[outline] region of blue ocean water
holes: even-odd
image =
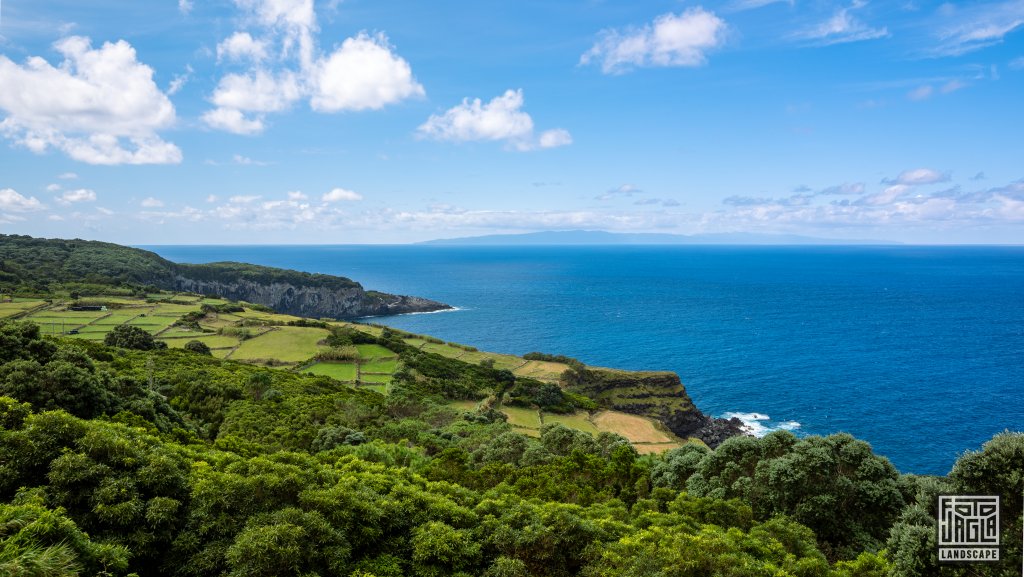
[[[867,441],[905,473],[945,474],[962,451],[975,448],[1003,429],[1024,430],[1024,247],[654,247],[206,246],[146,247],[173,261],[194,263],[233,260],[351,277],[371,289],[433,298],[458,307],[458,311],[374,319],[381,323],[493,351],[520,354],[536,350],[572,356],[592,365],[634,369],[665,369],[677,372],[700,409],[715,415],[739,414],[760,432],[784,427],[804,435],[845,431]]]

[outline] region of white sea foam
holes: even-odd
[[[373,315],[358,317],[358,319],[365,319],[380,318],[394,316],[419,315],[434,314],[471,310],[472,309],[461,307],[451,307],[451,308],[432,311],[424,311],[404,313],[400,313],[396,315]]]
[[[772,421],[769,415],[755,412],[743,413],[745,412],[728,412],[721,416],[727,419],[736,418],[743,422],[743,429],[752,435],[759,438],[777,430],[793,431],[800,428],[801,424],[796,421],[786,421],[776,422]]]

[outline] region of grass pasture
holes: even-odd
[[[33,300],[25,301],[6,302],[0,303],[0,318],[4,318],[25,312],[36,307],[43,305],[45,301]]]
[[[385,384],[390,384],[392,381],[392,375],[388,374],[370,374],[360,373],[359,377],[360,383]]]
[[[593,416],[592,421],[598,430],[611,432],[619,434],[634,443],[678,443],[678,439],[674,438],[657,428],[651,420],[646,418],[616,411],[603,411]]]
[[[590,420],[588,413],[580,411],[572,414],[564,415],[549,413],[543,413],[543,420],[544,424],[559,423],[567,427],[589,433],[596,436],[600,431]]]
[[[480,401],[474,400],[459,400],[457,401],[450,401],[448,404],[452,407],[458,410],[471,412],[475,412]]]
[[[421,347],[422,351],[428,352],[451,358],[459,358],[468,352],[467,351],[444,344],[439,344],[427,342]]]
[[[193,336],[178,338],[166,338],[162,337],[158,339],[167,343],[170,348],[183,348],[189,341],[196,340],[204,343],[212,349],[229,349],[236,346],[240,343],[236,338],[218,335],[208,335],[196,334]]]
[[[393,374],[397,369],[398,365],[398,361],[394,359],[390,359],[386,360],[378,360],[360,365],[360,372],[363,374],[371,373],[384,374]]]
[[[537,410],[519,407],[502,407],[501,412],[508,416],[508,423],[514,427],[538,430],[541,426],[540,414]]]
[[[230,358],[237,360],[277,359],[286,363],[293,363],[306,360],[314,356],[321,347],[317,343],[328,336],[328,331],[324,329],[303,327],[277,327],[257,336],[244,341]]]
[[[532,360],[512,371],[518,376],[528,377],[538,380],[550,382],[558,382],[562,373],[569,367],[565,364],[552,362]]]
[[[301,373],[326,376],[344,382],[355,382],[357,378],[357,368],[355,364],[349,363],[319,362],[303,370]]]
[[[384,384],[380,384],[366,385],[364,384],[359,386],[359,388],[376,392],[383,395],[388,395],[388,385]]]
[[[355,346],[359,353],[360,358],[365,360],[389,358],[393,358],[397,356],[394,352],[380,345],[374,344],[357,344]]]

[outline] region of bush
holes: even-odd
[[[163,349],[167,348],[166,343],[157,340],[150,334],[144,330],[136,326],[128,325],[119,325],[104,337],[104,345],[139,350],[146,350]]]
[[[212,356],[212,352],[210,348],[206,343],[196,340],[192,340],[185,344],[184,349],[192,352],[208,356]]]

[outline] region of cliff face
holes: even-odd
[[[443,310],[451,308],[447,305],[424,298],[368,292],[356,283],[346,287],[314,286],[279,281],[266,283],[247,279],[198,279],[176,274],[173,281],[175,290],[207,294],[215,294],[231,300],[239,300],[268,306],[282,313],[314,318],[350,318]]]
[[[741,428],[742,424],[737,418],[729,420],[711,417],[702,413],[693,403],[677,375],[671,372],[628,372],[604,369],[585,369],[581,371],[573,371],[563,383],[570,391],[582,394],[598,402],[602,407],[657,419],[677,436],[698,438],[713,448],[729,437],[744,434]]]

